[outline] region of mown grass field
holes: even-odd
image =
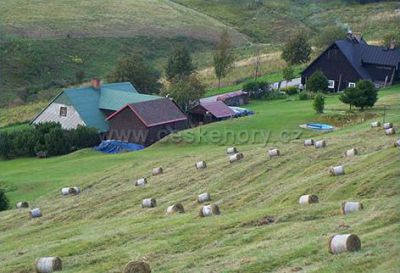
[[[298,130],[298,124],[326,118],[314,115],[310,101],[288,100],[252,103],[249,107],[256,111],[255,116],[207,125],[202,128],[208,132],[230,129],[236,132],[263,129],[272,131],[271,138],[265,147],[261,140],[237,146],[245,157],[243,161],[230,164],[225,153],[226,144],[213,144],[208,140],[196,145],[188,144],[159,143],[143,151],[116,155],[103,155],[90,150],[84,150],[65,156],[42,160],[32,159],[19,159],[0,162],[0,184],[6,186],[11,201],[28,200],[33,206],[42,208],[44,217],[33,220],[29,219],[27,210],[11,210],[0,213],[0,250],[1,272],[32,273],[33,262],[37,257],[57,255],[63,259],[65,273],[100,272],[119,273],[128,261],[140,259],[149,262],[154,272],[396,272],[400,265],[397,255],[400,249],[399,222],[400,189],[399,150],[392,145],[399,135],[386,136],[381,129],[370,129],[368,120],[357,120],[331,133],[313,135],[316,139],[325,138],[328,144],[326,148],[320,150],[303,146],[303,138],[315,133],[310,132],[288,142],[281,140],[278,132]],[[362,240],[362,251],[331,256],[327,250],[327,243],[330,236],[337,233],[356,233]],[[397,130],[400,122],[399,91],[398,86],[380,92],[380,99],[374,113],[380,121],[381,105],[388,105],[389,110],[385,120],[394,122]],[[197,215],[200,206],[196,201],[196,195],[209,190],[213,202],[220,206],[222,215],[200,219]],[[365,207],[363,211],[344,216],[339,213],[341,202],[347,200],[362,201]],[[318,194],[321,203],[300,207],[297,202],[301,194]],[[61,197],[59,187],[77,185],[84,190],[79,196]],[[338,102],[337,95],[327,98],[327,113],[343,111],[347,108]],[[165,216],[166,207],[177,202],[184,203],[186,214]],[[341,177],[330,177],[327,170],[331,165],[345,165],[346,174]],[[141,199],[157,198],[157,207],[152,209],[140,209]],[[282,152],[281,158],[268,159],[266,149],[277,146]],[[353,147],[359,148],[360,156],[345,159],[342,152]],[[149,177],[148,185],[142,188],[133,187],[133,182],[143,176]],[[150,177],[151,168],[162,165],[166,172],[160,176]],[[208,169],[196,170],[193,164],[198,160],[206,160]],[[271,215],[275,221],[268,225],[259,225],[260,219]],[[192,134],[197,135],[199,129],[194,129]]]

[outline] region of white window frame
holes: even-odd
[[[355,88],[356,87],[356,83],[352,82],[349,82],[348,85],[349,88]]]
[[[335,81],[333,80],[328,80],[328,88],[333,89],[335,88]]]
[[[68,109],[67,107],[63,106],[61,106],[59,110],[59,116],[62,117],[67,117]]]

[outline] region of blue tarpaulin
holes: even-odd
[[[105,153],[114,154],[124,152],[128,152],[141,150],[145,148],[143,145],[135,144],[136,143],[131,143],[115,140],[104,140],[106,141],[102,141],[99,145],[95,147],[95,150]]]
[[[235,112],[235,116],[238,117],[247,116],[249,115],[253,115],[254,113],[254,112],[248,109],[239,107],[228,107],[230,108]]]

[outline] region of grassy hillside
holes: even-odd
[[[229,165],[225,151],[226,145],[212,145],[210,139],[196,145],[161,143],[143,151],[118,155],[103,155],[87,150],[65,156],[43,160],[23,159],[0,162],[0,184],[5,185],[12,201],[25,200],[42,209],[44,217],[34,220],[28,220],[27,210],[11,210],[0,213],[0,250],[1,272],[30,272],[35,258],[50,255],[60,255],[64,262],[64,272],[119,272],[128,260],[143,259],[150,263],[154,272],[394,272],[400,265],[397,257],[400,247],[398,222],[400,218],[398,210],[400,189],[398,182],[400,176],[398,150],[392,144],[398,136],[385,136],[381,129],[371,129],[368,121],[358,120],[331,133],[314,137],[327,139],[328,146],[321,150],[303,146],[303,140],[310,132],[288,142],[280,138],[280,131],[298,130],[298,124],[329,117],[319,117],[313,113],[310,101],[289,101],[260,102],[250,105],[257,112],[254,116],[201,127],[208,133],[218,130],[230,129],[237,133],[259,129],[272,130],[270,142],[265,146],[259,141],[238,146],[245,156],[243,161]],[[331,234],[358,233],[363,243],[361,252],[333,256],[327,252],[327,240]],[[400,109],[396,102],[400,99],[399,86],[380,92],[380,99],[375,114],[381,113],[380,108],[383,104],[390,106],[386,120],[394,122],[398,130]],[[210,192],[214,203],[220,205],[222,216],[203,218],[196,217],[200,205],[196,203],[196,195],[206,191]],[[339,214],[340,203],[345,200],[363,201],[365,207],[363,211],[346,216]],[[163,175],[149,178],[149,184],[143,188],[135,188],[132,182],[139,177],[148,176],[152,168],[161,165],[166,170]],[[84,191],[78,197],[60,197],[59,187],[78,184]],[[317,194],[321,200],[319,204],[301,207],[297,203],[299,195],[309,193]],[[187,213],[181,215],[165,216],[165,208],[176,202],[182,202]],[[346,109],[335,96],[327,99],[328,114]],[[342,177],[330,177],[327,171],[330,165],[345,165],[346,175]],[[156,198],[158,206],[153,209],[140,209],[141,200],[148,197]],[[269,160],[265,150],[270,147],[278,147],[282,153],[281,157]],[[360,149],[360,155],[354,158],[343,158],[343,151],[353,147]],[[206,160],[208,168],[200,171],[193,169],[195,160]],[[272,215],[274,223],[262,226],[262,218]],[[198,128],[191,133],[199,135]]]
[[[15,1],[5,0],[0,2],[0,55],[2,60],[0,67],[0,107],[12,102],[21,103],[20,98],[28,95],[32,97],[41,90],[48,89],[53,90],[76,82],[75,73],[83,71],[87,80],[94,76],[104,77],[113,67],[119,58],[132,51],[139,51],[156,67],[163,71],[166,58],[175,47],[185,44],[193,52],[196,65],[200,68],[210,66],[212,59],[210,53],[214,43],[222,29],[228,28],[237,48],[236,52],[238,59],[253,56],[255,51],[252,43],[262,43],[262,53],[275,53],[288,36],[301,30],[307,30],[313,37],[322,32],[325,26],[334,24],[351,26],[352,30],[363,32],[368,40],[380,40],[387,33],[395,30],[400,23],[400,14],[395,10],[400,8],[400,4],[395,2],[366,5],[346,4],[342,1],[299,1],[285,0],[261,1],[247,0],[243,1],[229,0],[210,1],[190,0],[139,0],[119,1],[111,0],[91,1],[45,0],[31,1],[21,0]],[[245,80],[252,75],[248,65],[235,69],[227,80],[226,84]],[[274,58],[264,60],[262,73],[270,73],[283,65],[281,60]],[[207,74],[206,83],[211,87],[215,82],[214,77]]]

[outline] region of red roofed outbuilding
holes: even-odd
[[[186,116],[174,102],[167,98],[159,99],[136,103],[128,104],[108,117],[110,129],[108,134],[108,138],[111,139],[131,142],[148,146],[154,143],[169,134],[174,132],[188,128],[188,120]]]
[[[194,124],[199,124],[212,122],[227,119],[235,116],[235,112],[231,108],[221,101],[214,101],[212,102],[201,102],[195,106],[189,111],[191,119]]]

